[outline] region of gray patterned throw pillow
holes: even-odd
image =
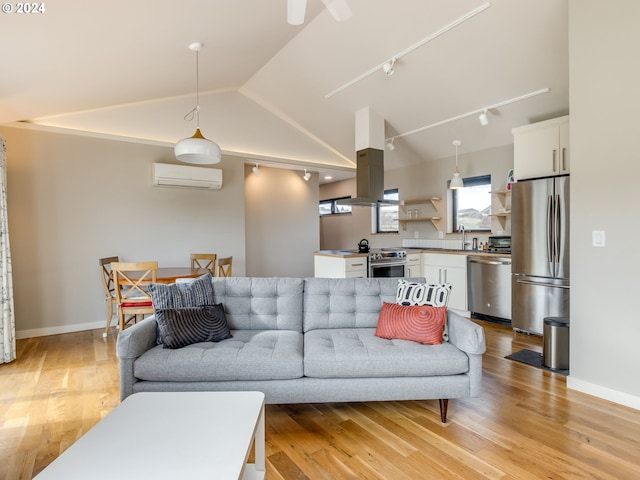
[[[189,282],[170,284],[149,284],[148,290],[152,298],[153,306],[155,311],[166,309],[201,306],[214,304],[213,288],[211,275],[208,273]]]
[[[217,342],[225,339],[232,338],[222,304],[159,310],[155,312],[160,338],[164,348],[175,349],[199,342]]]

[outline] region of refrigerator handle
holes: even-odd
[[[551,273],[553,274],[553,260],[554,262],[553,253],[553,229],[552,225],[553,205],[553,197],[548,194],[547,199],[546,236],[547,261],[549,264]]]
[[[570,285],[559,285],[551,283],[541,282],[537,282],[526,280],[521,279],[517,279],[516,282],[522,284],[538,286],[555,288],[566,289],[570,289]]]
[[[556,194],[556,196],[553,207],[553,272],[553,276],[556,277],[560,274],[560,195]]]

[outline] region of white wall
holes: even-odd
[[[640,161],[634,142],[638,136],[640,104],[640,65],[637,60],[640,41],[640,3],[636,0],[571,0],[569,9],[571,144],[571,295],[570,358],[571,374],[567,380],[570,387],[640,409],[640,347],[640,321],[638,317],[638,267],[640,263],[640,223],[634,213],[640,203]],[[591,246],[592,230],[605,230],[607,246],[598,249]]]
[[[3,126],[0,131],[7,143],[9,223],[12,254],[16,328],[18,337],[31,336],[102,327],[106,314],[98,268],[98,258],[117,255],[124,261],[158,260],[160,266],[187,266],[191,252],[210,252],[234,256],[234,275],[245,275],[244,165],[235,158],[226,158],[218,165],[223,171],[223,188],[219,191],[206,191],[151,187],[152,163],[156,161],[175,162],[171,148]]]
[[[368,238],[372,247],[402,246],[402,239],[415,239],[416,232],[420,239],[438,239],[438,232],[430,222],[417,222],[408,224],[406,230],[400,230],[399,234],[371,234],[371,207],[353,207],[353,214],[326,216],[321,218],[321,249],[354,249],[361,238]],[[446,214],[447,210],[448,184],[455,168],[455,156],[421,164],[385,171],[385,189],[398,188],[400,199],[428,198],[435,196],[443,198],[438,214],[428,205],[412,206],[422,210],[421,215],[438,215],[442,217],[439,227],[443,232],[447,230]],[[493,190],[505,190],[508,171],[513,168],[513,145],[504,146],[470,153],[459,152],[459,168],[463,178],[491,174]],[[320,198],[325,199],[356,195],[356,183],[354,179],[320,186]],[[446,239],[458,239],[459,233],[445,234]],[[498,233],[496,225],[493,232]]]
[[[261,277],[270,276],[313,277],[313,252],[319,250],[318,175],[314,173],[307,183],[302,177],[304,172],[273,168],[261,167],[258,175],[252,173],[252,165],[246,165],[245,172],[247,275]]]

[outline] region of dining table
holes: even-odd
[[[159,267],[156,272],[156,283],[167,284],[175,283],[178,278],[195,278],[211,272],[204,268],[180,267]],[[133,271],[131,272],[126,272],[128,277],[133,280],[138,280],[146,271]],[[126,283],[126,280],[120,280],[121,284]]]

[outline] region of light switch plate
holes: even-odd
[[[604,247],[605,245],[605,231],[592,231],[592,246],[595,247]]]

